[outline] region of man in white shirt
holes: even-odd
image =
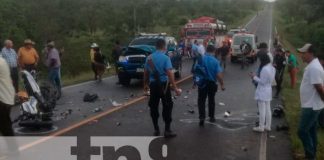
[[[12,123],[10,117],[10,113],[11,107],[14,103],[15,90],[14,89],[10,75],[10,72],[9,67],[6,61],[0,56],[0,134],[3,136],[13,136],[14,134],[12,127]]]
[[[320,112],[324,107],[324,71],[319,61],[315,56],[315,47],[311,44],[308,43],[298,50],[300,53],[303,61],[308,64],[304,71],[303,79],[300,88],[301,108],[302,106],[301,114],[301,118],[299,124],[298,134],[303,144],[305,153],[305,158],[310,160],[314,160],[316,158],[317,142],[317,129],[318,119]]]
[[[204,42],[200,42],[198,46],[198,52],[200,55],[204,55],[206,51],[204,46],[203,43]]]

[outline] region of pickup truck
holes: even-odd
[[[182,57],[180,52],[178,52],[177,43],[174,37],[168,36],[165,34],[141,34],[133,39],[129,45],[124,51],[122,56],[119,57],[119,61],[117,64],[119,81],[122,85],[126,86],[130,85],[131,79],[143,79],[144,69],[144,65],[148,56],[156,50],[155,45],[158,39],[163,39],[166,41],[168,51],[165,54],[169,56],[171,60],[173,67],[173,71],[175,75],[175,78],[181,78]]]

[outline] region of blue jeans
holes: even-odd
[[[320,109],[319,111],[315,111],[311,108],[302,108],[298,131],[298,135],[303,144],[305,155],[306,158],[311,160],[316,158],[317,144],[317,130],[318,118],[320,113]]]
[[[48,77],[51,83],[57,88],[60,93],[61,91],[61,81],[60,68],[50,68],[49,71],[49,73]]]

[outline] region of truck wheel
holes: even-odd
[[[324,110],[322,110],[319,116],[319,124],[323,129],[324,127]]]

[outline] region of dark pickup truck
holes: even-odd
[[[158,39],[164,39],[166,42],[168,51],[167,49],[166,55],[170,57],[174,70],[173,70],[176,78],[181,78],[182,57],[180,53],[177,48],[177,43],[175,38],[169,36],[158,34],[151,34],[149,35],[141,35],[135,38],[124,51],[122,56],[119,57],[119,62],[117,63],[118,71],[118,75],[119,81],[122,85],[126,86],[130,84],[131,79],[143,79],[144,69],[144,65],[148,56],[156,50],[155,45]]]

